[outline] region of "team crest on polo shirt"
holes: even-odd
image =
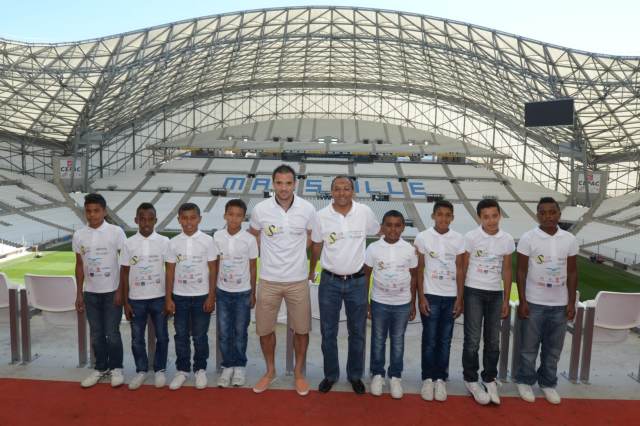
[[[178,263],[179,263],[183,261],[185,257],[184,255],[180,254],[179,253],[176,257],[177,264]]]
[[[536,256],[535,262],[538,264],[543,264],[545,260],[545,259],[544,255],[540,255]]]
[[[136,265],[139,261],[139,260],[138,256],[135,256],[135,255],[131,257],[129,261],[129,264],[133,266],[134,265]]]
[[[329,245],[335,244],[335,243],[338,239],[336,232],[331,232],[328,236],[328,241]]]
[[[279,233],[279,230],[277,226],[275,225],[268,225],[265,229],[265,234],[270,237],[274,235]]]
[[[80,247],[80,253],[83,255],[85,255],[87,252],[86,246],[82,245]]]
[[[485,255],[485,251],[481,249],[477,249],[479,250],[476,250],[476,257],[483,257]]]
[[[377,269],[380,270],[384,270],[386,266],[385,265],[383,261],[378,261],[377,264]]]
[[[439,257],[437,252],[433,251],[430,251],[429,254],[430,257],[433,258],[437,258]]]

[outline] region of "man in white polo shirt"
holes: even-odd
[[[319,392],[327,393],[339,377],[339,369],[337,339],[340,312],[344,300],[347,319],[348,344],[347,377],[356,393],[361,394],[365,393],[365,387],[361,380],[364,368],[364,358],[368,296],[368,286],[363,269],[365,254],[366,235],[378,234],[380,226],[373,212],[368,206],[353,201],[354,187],[352,180],[345,176],[336,176],[331,185],[332,203],[315,214],[312,230],[312,238],[313,244],[310,265],[309,279],[313,281],[317,262],[319,257],[323,268],[318,294],[324,364],[324,378],[319,385]]]
[[[525,401],[534,402],[535,398],[531,386],[537,382],[549,403],[558,404],[562,401],[555,389],[557,382],[557,366],[563,346],[566,331],[567,321],[573,319],[575,312],[577,281],[577,263],[578,243],[574,236],[558,227],[561,214],[558,203],[552,197],[542,197],[537,206],[537,216],[539,226],[525,233],[520,239],[517,250],[518,254],[517,281],[520,302],[518,312],[521,320],[521,340],[522,344],[519,367],[516,373],[516,382],[520,395]],[[541,346],[541,366],[536,370],[536,357]]]
[[[275,348],[276,342],[275,325],[283,297],[287,307],[289,321],[294,333],[294,345],[296,361],[294,371],[296,392],[302,396],[308,395],[309,387],[302,370],[308,346],[311,316],[308,276],[307,249],[310,242],[308,238],[315,210],[310,203],[294,195],[295,185],[295,171],[287,165],[281,165],[274,170],[272,177],[274,196],[256,205],[252,211],[249,232],[259,239],[261,260],[256,309],[256,327],[267,368],[265,375],[257,382],[253,389],[257,394],[265,391],[276,377],[275,366]]]

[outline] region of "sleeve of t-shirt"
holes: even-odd
[[[176,263],[177,259],[176,258],[173,241],[172,243],[171,239],[167,245],[167,248],[165,261],[169,263]]]
[[[209,237],[208,238],[206,247],[207,257],[207,261],[216,261],[219,254],[219,250],[214,242],[213,238]]]
[[[367,210],[366,219],[366,231],[367,235],[374,235],[378,233],[380,229],[380,225],[375,215],[370,207],[366,206],[366,212]]]
[[[426,248],[425,239],[422,233],[421,233],[415,238],[414,245],[418,251],[422,254],[426,254]]]
[[[372,267],[375,263],[374,255],[373,250],[373,246],[369,245],[366,250],[365,255],[365,264],[370,267]]]
[[[413,249],[414,248],[412,248],[410,256],[411,256],[410,259],[409,268],[416,268],[418,264],[418,259],[417,255]]]
[[[472,253],[474,249],[474,243],[470,233],[467,233],[464,237],[464,250],[469,253]]]
[[[129,266],[129,261],[128,263],[129,257],[129,252],[127,244],[125,243],[121,251],[119,260],[119,264],[122,266]]]
[[[520,239],[517,248],[517,252],[521,254],[526,256],[530,256],[530,251],[531,251],[529,234],[524,234]]]
[[[255,239],[252,235],[248,240],[249,244],[249,259],[257,259],[259,255],[259,251],[256,238]]]
[[[571,244],[569,248],[568,256],[575,256],[578,254],[579,248],[578,242],[576,238],[574,237],[573,236]]]
[[[260,230],[262,229],[262,225],[260,224],[258,214],[259,216],[259,209],[257,205],[253,210],[250,217],[250,227],[256,230]]]
[[[320,216],[318,212],[316,212],[313,217],[311,231],[312,229],[311,236],[311,240],[316,243],[319,243],[323,241]]]
[[[120,256],[121,256],[127,239],[125,232],[119,227],[117,227],[118,233],[117,232],[116,247],[117,251]]]
[[[515,243],[513,238],[509,235],[509,237],[506,249],[507,249],[506,253],[504,253],[504,255],[508,255],[513,253],[515,250]]]
[[[316,212],[315,208],[310,204],[309,206],[309,210],[307,223],[306,228],[308,231],[312,230],[313,223]]]
[[[164,249],[162,254],[163,258],[163,262],[168,262],[169,260],[168,261],[170,254],[170,241],[171,240],[167,239],[163,241],[164,246],[163,249]]]
[[[77,230],[76,232],[74,232],[72,240],[72,249],[74,253],[76,253],[81,254],[80,249],[79,234]]]
[[[459,237],[461,238],[456,239],[455,244],[456,242],[455,251],[456,255],[464,254],[465,252],[465,242],[464,237]]]

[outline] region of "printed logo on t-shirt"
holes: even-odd
[[[545,262],[545,258],[544,255],[540,255],[536,256],[535,262],[538,264],[543,264]]]
[[[385,265],[383,261],[378,261],[377,264],[377,269],[379,270],[383,270],[385,269]]]
[[[275,235],[281,233],[281,232],[277,226],[275,225],[268,225],[265,229],[265,234],[270,237]]]
[[[485,254],[484,250],[480,249],[479,249],[477,250],[476,251],[476,257],[483,257]]]
[[[178,254],[176,257],[176,262],[178,263],[182,262],[185,258],[186,257],[182,254]]]
[[[82,245],[80,247],[80,253],[83,255],[85,255],[87,252],[86,246]]]
[[[138,256],[135,256],[135,255],[131,257],[129,261],[129,264],[133,266],[134,265],[136,265],[139,261],[139,260]]]
[[[434,251],[430,251],[429,254],[430,257],[433,258],[438,258],[438,253]]]
[[[333,245],[337,240],[338,238],[336,232],[331,232],[328,237],[328,241],[329,245]]]

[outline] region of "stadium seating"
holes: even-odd
[[[624,208],[632,205],[632,204],[640,202],[640,192],[633,192],[621,196],[605,199],[600,205],[595,212],[593,216],[597,218],[606,216],[610,213]]]
[[[75,305],[76,297],[76,285],[74,277],[68,276],[45,276],[41,275],[25,274],[24,279],[29,304],[34,308],[42,310],[44,319],[53,325],[60,326],[68,326],[76,323],[77,317]]]
[[[615,237],[632,231],[632,229],[607,224],[594,221],[591,221],[582,228],[579,231],[576,236],[580,245],[587,244]]]

